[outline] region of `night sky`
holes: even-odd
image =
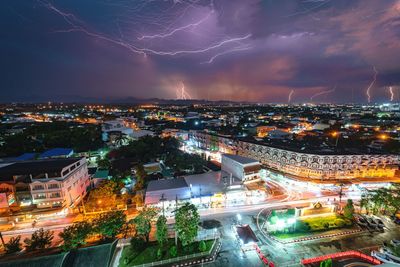
[[[81,101],[89,98],[116,99],[128,97],[151,98],[190,98],[216,100],[240,100],[245,101],[294,103],[311,102],[352,102],[365,103],[400,101],[400,0],[388,0],[213,0],[61,0],[57,1],[33,0],[3,0],[0,9],[0,101]]]

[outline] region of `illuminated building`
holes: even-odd
[[[397,179],[397,172],[399,168],[399,156],[388,154],[336,154],[330,150],[329,152],[319,151],[307,152],[307,150],[301,151],[292,149],[288,143],[287,148],[279,148],[266,145],[261,143],[245,141],[209,133],[192,131],[190,135],[191,143],[200,149],[216,151],[223,153],[235,154],[255,159],[268,168],[284,174],[290,177],[297,178],[320,181],[346,180],[375,181],[389,181]]]
[[[14,193],[19,206],[27,206],[34,205],[38,208],[47,208],[64,207],[71,208],[77,205],[87,193],[87,189],[90,185],[87,163],[85,158],[69,158],[65,159],[51,159],[17,162],[4,165],[0,169],[0,188],[8,187],[10,192]]]
[[[259,179],[260,177],[261,164],[256,160],[249,158],[237,155],[227,154],[222,154],[221,169],[236,178],[242,181],[246,181]]]

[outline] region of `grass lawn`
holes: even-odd
[[[318,217],[310,217],[301,219],[296,222],[295,226],[284,230],[283,231],[271,232],[272,235],[276,237],[281,239],[290,238],[297,238],[307,236],[311,234],[316,233],[324,232],[337,229],[350,228],[352,227],[353,223],[349,220],[340,215],[333,214],[335,215],[324,216]]]
[[[119,267],[125,267],[143,264],[173,258],[168,251],[170,247],[174,246],[174,239],[170,239],[166,247],[163,252],[163,257],[159,259],[157,256],[158,245],[157,242],[153,242],[149,243],[147,247],[141,252],[133,251],[130,246],[126,246],[123,250],[120,260]],[[196,242],[189,245],[187,249],[178,249],[178,253],[177,257],[198,253],[200,252],[198,248],[200,243]],[[214,240],[209,240],[205,242],[207,250],[208,252],[211,248]]]

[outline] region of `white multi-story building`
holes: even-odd
[[[268,168],[292,176],[300,178],[318,180],[343,180],[358,179],[361,181],[369,180],[373,181],[386,180],[384,181],[396,180],[399,178],[397,173],[399,169],[399,156],[388,154],[350,154],[342,155],[330,153],[326,153],[322,151],[311,153],[301,152],[287,149],[271,147],[261,143],[243,141],[205,132],[200,132],[192,131],[190,134],[190,142],[199,148],[206,150],[217,151],[221,153],[235,154],[255,159]]]
[[[8,192],[15,195],[18,206],[26,206],[33,205],[39,208],[54,208],[58,207],[73,208],[81,201],[86,194],[90,184],[90,178],[88,172],[86,158],[69,158],[65,159],[53,159],[26,161],[13,163],[0,168],[0,188],[8,188]]]

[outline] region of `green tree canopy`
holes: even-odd
[[[82,245],[86,244],[86,240],[91,233],[93,232],[93,228],[91,224],[91,223],[84,221],[82,222],[74,223],[74,224],[65,228],[63,232],[59,233],[59,235],[63,240],[63,249],[67,251],[73,249],[74,249]]]
[[[348,198],[346,206],[344,208],[344,217],[350,220],[353,220],[354,213],[355,211],[354,207],[353,202],[350,198],[349,200]]]
[[[101,214],[93,221],[94,228],[95,232],[101,235],[102,235],[103,239],[111,239],[115,238],[117,234],[119,234],[123,227],[126,222],[126,215],[121,211],[112,211],[114,212],[109,212]]]
[[[162,247],[163,247],[168,238],[167,220],[165,216],[163,215],[162,215],[158,217],[156,225],[156,238],[161,248]]]
[[[175,215],[175,229],[181,242],[184,247],[193,242],[197,236],[198,230],[198,226],[200,219],[197,209],[195,205],[189,203],[185,203],[185,204],[177,209]]]
[[[146,242],[150,241],[149,240],[149,235],[151,231],[151,220],[155,218],[156,217],[158,213],[157,209],[153,208],[145,207],[143,209],[131,222],[135,225],[136,229],[136,233],[146,239]]]

